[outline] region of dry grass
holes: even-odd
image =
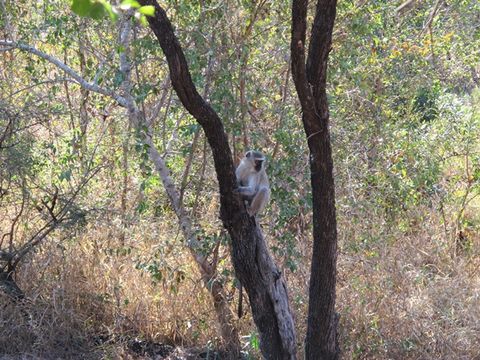
[[[189,348],[209,344],[213,347],[220,346],[215,325],[215,316],[208,292],[203,288],[197,271],[181,241],[175,226],[157,223],[141,223],[130,228],[124,245],[119,244],[119,232],[110,226],[87,229],[83,235],[74,240],[45,244],[20,270],[17,280],[29,300],[21,306],[14,306],[4,297],[0,303],[7,302],[0,314],[0,354],[22,355],[31,354],[36,357],[55,358],[76,358],[84,351],[92,358],[128,358],[127,341],[134,339],[147,339],[153,342]],[[152,264],[156,261],[161,278],[155,280],[147,270],[138,268],[138,264]],[[11,339],[15,339],[15,347],[11,343]],[[241,322],[248,324],[248,319]]]
[[[15,306],[5,297],[1,297],[0,330],[0,353],[11,358],[83,358],[88,359],[111,358],[142,358],[128,350],[128,342],[136,338],[188,348],[210,344],[213,348],[219,345],[214,315],[209,296],[198,280],[199,276],[182,244],[175,227],[157,222],[140,222],[128,230],[124,246],[119,245],[119,232],[111,224],[86,229],[80,238],[45,244],[20,270],[18,280],[29,300],[20,306]],[[447,239],[437,218],[432,214],[421,224],[403,231],[377,226],[365,229],[371,236],[368,242],[362,241],[358,227],[340,216],[339,222],[341,251],[338,260],[338,310],[341,315],[341,343],[344,359],[474,359],[480,357],[480,239],[474,231],[469,233],[469,247],[452,256],[452,239]],[[286,272],[298,327],[300,355],[307,307],[308,262],[303,262],[296,273]],[[162,275],[154,284],[148,272],[137,268],[139,263],[151,263],[155,260]],[[247,316],[238,323],[243,336],[253,332],[251,317]],[[300,250],[305,260],[309,258],[309,245],[306,234]],[[227,289],[233,293],[233,287],[227,283]]]
[[[436,218],[432,216],[415,232],[382,239],[377,243],[356,253],[345,251],[339,256],[338,303],[342,317],[341,335],[346,358],[379,359],[474,359],[480,357],[480,238],[472,234],[470,249],[455,257],[451,255],[452,239],[446,239]]]

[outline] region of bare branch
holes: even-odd
[[[420,36],[424,35],[426,31],[430,30],[431,32],[431,27],[434,19],[439,9],[441,4],[442,4],[443,0],[437,0],[424,25],[422,30],[419,35]]]
[[[125,99],[117,94],[113,91],[109,89],[104,88],[95,83],[89,82],[86,80],[70,67],[58,59],[50,55],[43,52],[32,46],[26,44],[4,40],[0,40],[0,46],[4,46],[11,49],[14,48],[33,54],[44,59],[53,64],[62,70],[67,74],[71,76],[77,83],[85,89],[91,91],[111,97],[117,101],[120,106],[127,107],[127,104]]]
[[[164,90],[163,91],[159,101],[158,101],[157,105],[154,106],[152,111],[147,121],[148,126],[153,126],[154,121],[157,117],[159,115],[160,111],[164,106],[167,100],[167,97],[169,93],[171,94],[170,88],[168,82],[169,84],[169,79],[167,76],[162,83],[163,84],[159,87]]]
[[[73,202],[81,191],[96,174],[100,171],[101,167],[98,167],[85,177],[73,193],[58,211],[56,214],[51,214],[51,219],[47,222],[24,244],[14,254],[14,260],[11,266],[14,269],[22,259],[26,255],[36,246],[41,242],[53,231],[64,222],[72,219],[67,216]],[[52,199],[52,205],[49,210],[53,210],[55,206]]]
[[[399,16],[401,16],[405,14],[406,12],[410,10],[416,5],[417,1],[415,0],[407,0],[395,9],[395,13]]]
[[[194,138],[191,147],[190,152],[184,172],[182,176],[182,181],[180,191],[180,201],[183,205],[183,199],[186,188],[188,183],[188,179],[193,159],[195,152],[200,136],[200,128],[196,128]],[[213,65],[212,56],[210,55],[208,59],[208,63],[206,72],[205,77],[205,86],[203,94],[203,98],[207,98],[209,94],[211,78],[212,69]]]
[[[22,88],[14,92],[9,96],[12,97],[17,94],[21,92],[26,91],[38,86],[46,84],[50,84],[60,82],[70,82],[77,83],[76,81],[70,78],[60,78],[56,79],[48,80],[38,82],[29,86]],[[10,50],[13,49],[12,47]]]

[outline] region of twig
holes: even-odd
[[[428,29],[430,29],[431,26],[441,4],[444,0],[437,0],[426,22],[423,27],[422,31],[420,32],[419,36],[423,36]]]

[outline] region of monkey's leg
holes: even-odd
[[[253,199],[248,210],[249,215],[252,216],[262,211],[268,201],[269,197],[269,190],[265,188],[261,188],[257,193]]]

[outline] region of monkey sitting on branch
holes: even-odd
[[[249,150],[242,159],[236,170],[236,176],[238,184],[238,188],[234,191],[241,195],[242,199],[247,202],[247,211],[250,216],[254,216],[261,212],[264,209],[268,202],[270,197],[270,188],[268,178],[265,169],[265,157],[260,151]]]

